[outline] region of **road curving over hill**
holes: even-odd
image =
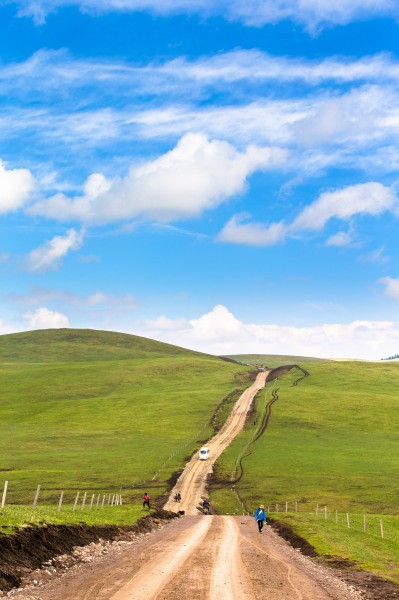
[[[254,398],[258,391],[264,388],[269,370],[259,372],[253,385],[246,389],[238,400],[224,425],[206,445],[210,451],[209,459],[200,461],[196,452],[185,468],[171,492],[168,500],[164,506],[165,510],[176,512],[180,510],[184,511],[186,515],[199,515],[199,503],[206,490],[207,477],[212,472],[214,463],[220,455],[242,430]],[[182,499],[179,504],[174,501],[175,493],[180,493]]]

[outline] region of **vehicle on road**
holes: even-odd
[[[209,448],[205,447],[202,447],[199,452],[199,459],[202,460],[207,460],[209,457]]]

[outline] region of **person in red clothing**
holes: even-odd
[[[144,508],[146,504],[150,510],[150,498],[148,494],[146,492],[143,497],[143,508]]]

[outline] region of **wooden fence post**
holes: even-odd
[[[366,515],[364,515],[363,522],[363,530],[365,534],[366,532]]]
[[[87,492],[85,492],[82,500],[81,506],[81,510],[84,510],[86,500],[87,496]]]
[[[319,504],[317,504],[316,507],[316,515],[318,515],[319,511]]]
[[[79,497],[79,493],[78,491],[74,502],[73,508],[73,512],[77,511],[76,510],[77,505]]]
[[[99,508],[100,496],[100,494],[98,494],[96,507]]]
[[[287,514],[288,510],[288,502],[286,502],[286,509],[285,511]]]
[[[62,503],[63,501],[64,491],[62,491],[60,495],[60,497],[57,510],[58,514],[61,510]]]
[[[33,503],[32,508],[35,509],[37,504],[40,492],[41,487],[42,486],[38,485],[34,499]]]
[[[298,503],[296,500],[295,505],[295,512],[298,512]]]
[[[276,504],[276,511],[278,514],[279,510],[279,506],[280,505]]]
[[[7,491],[8,487],[8,481],[5,481],[3,491],[1,506],[1,510],[3,510],[5,506],[6,502]]]
[[[347,512],[346,517],[347,523],[347,527],[350,528],[350,524],[349,515]]]
[[[382,519],[380,519],[380,528],[381,538],[384,538],[384,534],[383,523]]]
[[[90,504],[90,512],[92,509],[95,496],[95,494],[92,494],[92,496]]]
[[[104,495],[103,494],[102,504],[102,508],[103,510],[104,506],[106,496]]]

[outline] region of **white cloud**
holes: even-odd
[[[352,185],[335,191],[322,193],[318,199],[304,208],[292,223],[286,224],[282,222],[270,224],[266,226],[256,223],[240,224],[240,217],[234,216],[226,225],[217,238],[222,241],[252,245],[270,245],[284,240],[287,235],[295,235],[301,232],[322,230],[330,220],[335,219],[347,222],[359,215],[379,216],[385,212],[390,212],[397,216],[399,215],[399,202],[393,190],[377,182],[370,182],[362,184]],[[340,233],[330,237],[326,245],[344,245],[350,241],[348,234]]]
[[[241,21],[248,25],[260,26],[266,23],[273,23],[287,19],[291,19],[312,29],[329,24],[345,24],[354,20],[363,19],[375,16],[381,16],[397,18],[399,14],[399,10],[395,0],[340,0],[332,3],[321,0],[260,0],[102,0],[15,0],[16,4],[20,6],[20,14],[32,16],[37,23],[42,23],[49,12],[54,12],[58,7],[78,5],[82,10],[95,13],[119,11],[147,11],[161,15],[181,13],[193,14],[198,13],[204,16],[221,15],[228,19]]]
[[[399,302],[399,278],[385,277],[380,279],[379,278],[379,283],[383,284],[385,288],[384,291],[385,295]]]
[[[43,272],[52,269],[58,269],[61,265],[62,259],[71,251],[77,250],[82,246],[84,234],[73,229],[69,229],[65,236],[57,236],[52,239],[41,246],[31,251],[27,257],[26,264],[29,271],[36,273]]]
[[[326,246],[331,246],[342,247],[350,245],[352,243],[352,239],[350,235],[346,232],[341,231],[330,237],[326,242]]]
[[[256,246],[264,246],[273,245],[279,242],[284,241],[287,227],[282,223],[274,223],[267,227],[259,223],[244,223],[242,222],[246,215],[234,215],[227,223],[217,237],[217,241]]]
[[[377,216],[387,211],[398,212],[398,200],[393,190],[377,182],[368,182],[368,183],[353,185],[331,192],[322,193],[317,200],[305,208],[290,226],[291,231],[319,230],[323,228],[330,219],[334,218],[346,221],[357,215],[366,215]]]
[[[396,353],[399,346],[399,323],[379,321],[356,321],[346,324],[333,323],[310,327],[283,326],[270,323],[257,324],[241,322],[225,306],[217,305],[210,312],[192,320],[182,319],[171,320],[164,317],[147,323],[134,332],[167,342],[201,351],[217,354],[243,354],[247,353],[282,354],[319,357],[358,358],[377,360],[391,353]]]
[[[59,312],[53,311],[45,307],[41,307],[34,311],[25,313],[23,317],[30,329],[35,329],[66,328],[71,327],[67,316]]]
[[[175,148],[156,159],[131,168],[128,174],[125,178],[108,181],[100,174],[91,175],[85,185],[83,196],[72,198],[59,194],[47,200],[36,203],[30,211],[35,214],[63,221],[74,219],[87,223],[104,223],[135,218],[148,219],[164,222],[198,216],[205,211],[216,207],[234,195],[243,192],[247,179],[253,172],[270,168],[284,162],[286,154],[282,149],[249,146],[241,153],[228,143],[216,140],[210,141],[203,134],[187,134],[178,143]]]
[[[14,94],[25,94],[28,88],[30,93],[44,89],[58,95],[63,88],[83,87],[88,91],[107,85],[108,94],[120,93],[124,89],[131,93],[147,91],[160,96],[181,91],[191,84],[198,89],[199,85],[226,88],[226,84],[238,82],[258,83],[274,81],[285,82],[301,82],[312,85],[328,82],[341,83],[371,81],[397,82],[399,78],[399,64],[392,55],[381,53],[355,59],[344,56],[335,56],[319,60],[274,55],[254,49],[241,49],[190,60],[185,57],[180,57],[164,62],[159,61],[142,64],[107,60],[74,58],[65,49],[55,50],[41,49],[24,61],[0,65],[0,84]]]
[[[0,214],[3,214],[14,211],[22,207],[26,203],[34,189],[35,185],[35,181],[33,176],[29,170],[25,169],[13,169],[7,170],[2,161],[0,159]]]

